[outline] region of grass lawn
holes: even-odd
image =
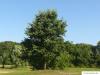
[[[29,69],[25,68],[19,68],[17,69],[0,69],[0,75],[81,75],[81,71],[100,71],[100,68],[68,68],[64,70],[39,70],[33,71]]]

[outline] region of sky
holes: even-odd
[[[55,9],[57,11],[59,18],[60,18],[67,22],[68,26],[66,28],[67,31],[64,37],[65,40],[73,41],[75,43],[84,43],[93,44],[95,45],[100,39],[100,0],[0,0],[0,41],[10,41],[21,42],[26,37],[25,32],[26,27],[30,25],[27,24],[31,23],[35,16],[39,11],[43,11],[49,9]]]

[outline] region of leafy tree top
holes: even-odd
[[[51,39],[50,38],[52,39],[55,38],[59,37],[58,38],[63,36],[65,32],[66,22],[62,21],[64,20],[58,19],[56,11],[52,10],[48,10],[48,11],[41,12],[36,15],[35,19],[30,25],[27,29],[26,34],[26,35],[30,36],[28,37],[30,38],[36,41],[36,40],[41,41],[42,40],[41,37],[44,39],[49,39],[47,38]]]

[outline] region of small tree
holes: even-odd
[[[22,62],[21,58],[22,52],[22,46],[20,44],[16,44],[15,46],[14,44],[14,49],[12,50],[10,50],[10,57],[12,65],[15,65],[15,67],[21,66]]]

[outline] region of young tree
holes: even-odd
[[[26,51],[25,52],[28,57],[30,62],[31,62],[31,66],[32,64],[34,68],[34,66],[37,68],[44,68],[44,69],[48,68],[48,66],[50,62],[53,58],[54,57],[58,54],[58,56],[61,49],[62,48],[58,47],[57,43],[58,44],[59,44],[58,41],[62,41],[63,43],[63,36],[65,32],[66,22],[65,22],[57,17],[58,16],[56,12],[57,11],[51,10],[47,10],[49,11],[40,12],[37,16],[36,14],[35,20],[31,23],[27,29],[26,34],[29,37],[27,38],[23,41],[24,46],[26,47]],[[57,48],[61,48],[59,49]]]
[[[15,67],[21,66],[22,64],[21,55],[22,57],[22,46],[19,44],[15,44],[14,47],[14,49],[10,50],[10,60],[12,65],[15,65]]]

